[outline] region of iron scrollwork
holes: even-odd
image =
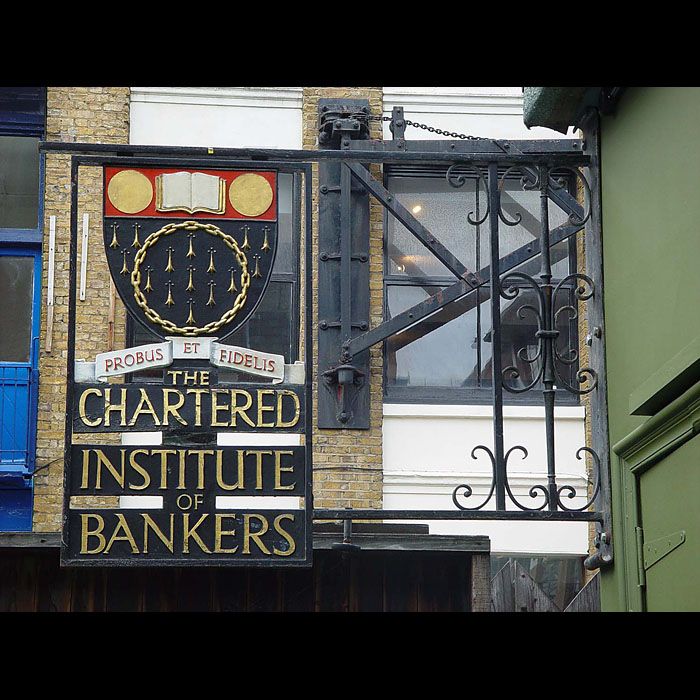
[[[494,313],[494,324],[500,324],[500,298],[513,301],[526,289],[533,295],[534,301],[520,305],[516,312],[518,319],[534,318],[536,326],[532,343],[520,348],[516,353],[518,360],[532,368],[529,380],[522,386],[515,386],[523,376],[515,363],[501,369],[499,382],[494,380],[494,450],[482,444],[474,448],[471,455],[474,460],[476,451],[484,451],[491,461],[492,481],[488,496],[478,505],[469,507],[459,500],[473,496],[473,488],[462,483],[453,490],[452,499],[455,506],[462,510],[482,510],[499,490],[519,509],[525,511],[584,511],[591,507],[600,489],[600,458],[590,447],[580,447],[575,456],[580,460],[583,454],[589,454],[592,461],[593,488],[584,505],[574,508],[564,503],[579,496],[573,485],[558,485],[554,454],[554,404],[557,390],[563,390],[579,396],[594,391],[598,384],[598,376],[593,368],[586,366],[577,370],[576,377],[579,386],[574,386],[561,368],[573,367],[579,360],[579,352],[574,347],[564,351],[558,344],[561,334],[557,326],[565,321],[570,323],[578,319],[578,304],[592,298],[595,293],[595,285],[591,277],[579,272],[569,274],[557,283],[553,283],[551,253],[549,243],[549,200],[573,181],[579,182],[586,197],[586,201],[590,201],[588,184],[580,171],[571,168],[521,165],[512,165],[499,177],[497,191],[485,183],[484,176],[476,166],[471,167],[489,194],[486,214],[478,220],[469,219],[471,224],[480,225],[491,219],[492,274],[497,278],[493,285],[492,304],[498,304],[498,313]],[[547,465],[547,484],[535,484],[528,491],[530,497],[544,499],[537,506],[527,506],[516,498],[509,482],[508,461],[514,452],[521,452],[524,460],[528,457],[528,450],[522,445],[511,446],[504,455],[502,421],[502,389],[516,395],[540,389],[544,400]],[[503,210],[500,196],[508,180],[513,181],[519,170],[522,191],[540,191],[540,269],[536,277],[519,270],[498,276],[498,222],[510,227],[519,225],[524,220],[520,211],[509,217]],[[448,182],[454,187],[461,187],[466,181],[466,166],[453,166],[447,173]],[[590,216],[590,211],[572,208],[569,214],[569,223],[583,226]],[[571,295],[567,303],[559,303],[564,294]],[[492,349],[493,356],[501,352],[500,346]],[[503,455],[501,466],[496,456]],[[500,332],[492,335],[500,340]],[[495,210],[498,216],[489,216]]]

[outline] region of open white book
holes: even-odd
[[[163,212],[178,210],[183,210],[192,213],[199,211],[217,214],[225,214],[225,180],[220,177],[199,172],[191,172],[182,172],[161,174],[156,177],[156,209]]]

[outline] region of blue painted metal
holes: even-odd
[[[4,135],[31,136],[43,137],[45,129],[46,88],[34,86],[35,87],[0,87],[0,132]]]
[[[38,353],[41,289],[41,250],[35,246],[0,247],[0,256],[10,255],[33,257],[33,264],[32,335],[29,362],[0,362],[0,530],[27,531],[32,529],[32,502],[33,486],[31,476],[35,467],[37,409],[38,391]]]

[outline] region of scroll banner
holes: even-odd
[[[259,376],[267,377],[277,382],[284,381],[285,365],[283,356],[240,347],[221,344],[210,338],[192,339],[170,338],[164,342],[138,346],[121,350],[98,354],[95,360],[95,378],[99,381],[105,381],[110,377],[147,369],[167,367],[176,359],[199,360],[207,360],[214,366]]]

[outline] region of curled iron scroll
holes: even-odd
[[[478,182],[477,187],[481,184],[486,192],[488,191],[484,174],[479,167],[471,164],[456,163],[449,167],[446,173],[446,179],[449,185],[456,189],[463,187],[469,178],[465,175],[471,171],[476,174]],[[472,219],[473,212],[469,212],[467,216],[468,222],[472,225],[478,225],[482,224],[487,220],[490,210],[490,202],[488,197],[486,197],[486,211],[481,219]]]

